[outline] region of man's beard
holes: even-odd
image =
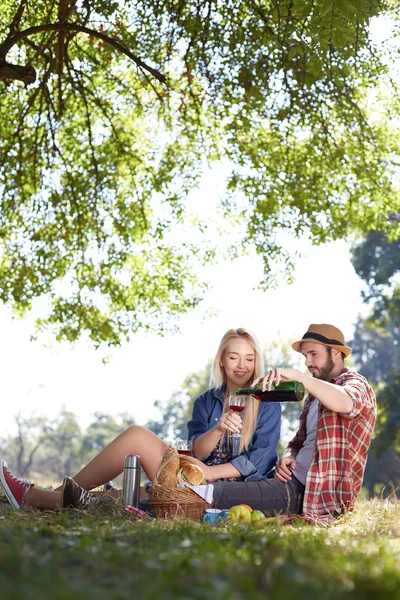
[[[331,357],[329,357],[326,363],[323,367],[318,370],[318,372],[313,375],[315,379],[316,378],[325,381],[330,381],[331,378],[332,380],[331,374],[335,366],[333,361]]]

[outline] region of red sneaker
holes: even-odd
[[[0,485],[11,505],[18,510],[23,502],[23,499],[26,494],[33,485],[29,481],[20,479],[14,476],[8,468],[7,464],[4,460],[0,460]]]

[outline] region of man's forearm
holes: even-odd
[[[302,382],[309,393],[317,399],[327,408],[335,412],[350,413],[353,407],[353,402],[351,398],[342,387],[325,381],[320,380],[304,374],[299,371],[298,373],[297,380]]]
[[[220,441],[223,433],[218,427],[212,427],[211,429],[197,437],[193,445],[193,453],[196,457],[201,459],[209,455],[214,449]]]
[[[306,391],[317,399],[327,408],[335,412],[350,413],[353,408],[353,402],[350,396],[343,387],[321,380],[305,374],[297,369],[285,368],[277,368],[271,370],[263,379],[263,389],[267,389],[272,383],[284,380],[291,380],[303,382]],[[259,381],[257,378],[253,384]]]

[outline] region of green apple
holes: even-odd
[[[241,505],[237,505],[230,508],[228,515],[228,520],[232,523],[251,522],[251,517],[252,513],[245,507]]]
[[[254,521],[265,520],[265,515],[259,510],[253,510],[253,511],[251,514],[251,520]]]

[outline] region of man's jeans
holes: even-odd
[[[214,504],[215,508],[226,509],[239,504],[248,504],[254,509],[260,510],[268,516],[273,516],[279,514],[301,514],[305,487],[293,474],[292,479],[285,483],[275,479],[268,479],[256,482],[216,482],[214,485]]]

